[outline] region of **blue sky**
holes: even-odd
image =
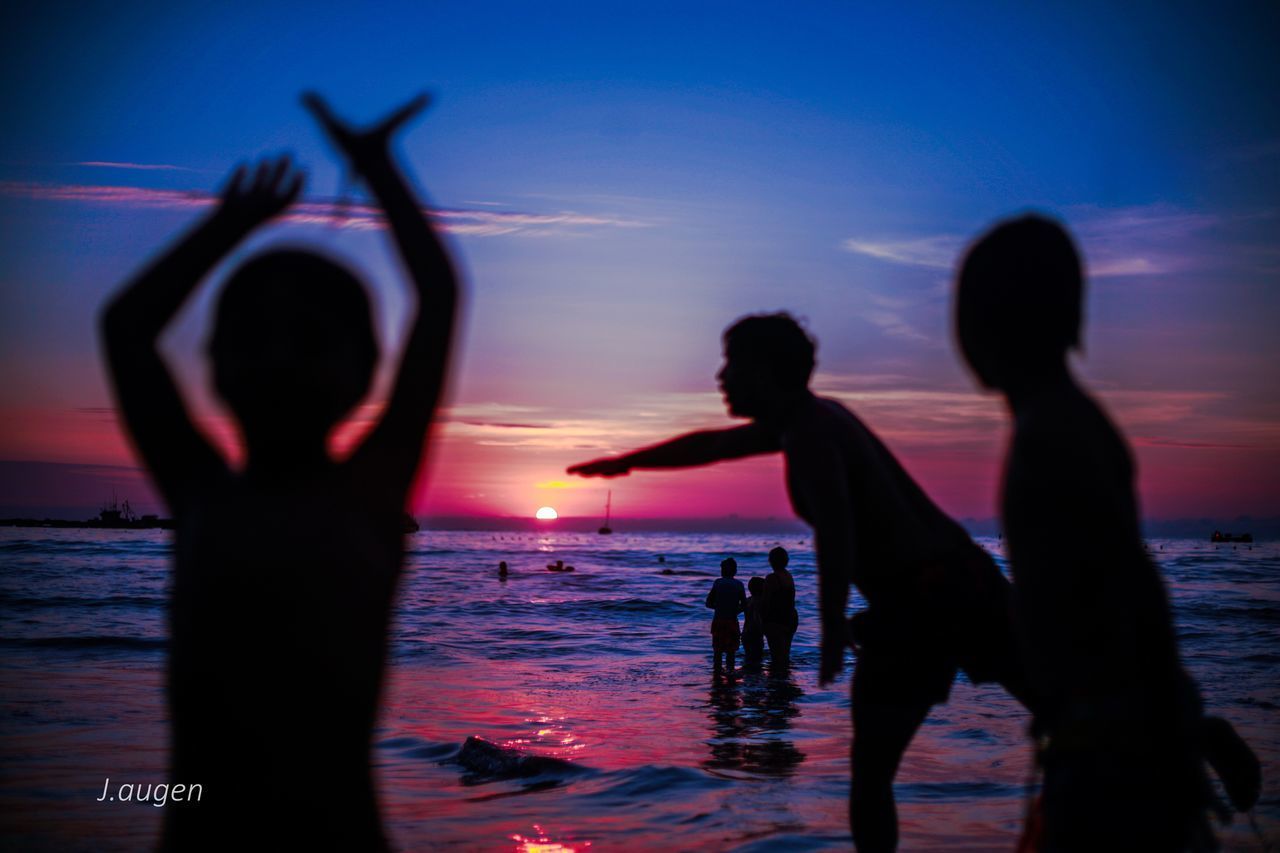
[[[990,515],[1002,420],[995,401],[979,396],[957,362],[948,327],[949,276],[963,244],[999,217],[1033,207],[1059,215],[1077,232],[1092,272],[1085,371],[1136,441],[1148,504],[1157,514],[1279,513],[1280,415],[1276,407],[1277,203],[1280,198],[1280,111],[1275,102],[1280,13],[1273,4],[923,4],[908,10],[860,4],[381,4],[376,11],[313,3],[272,4],[233,14],[219,4],[47,4],[7,16],[3,58],[6,134],[0,141],[0,349],[1,407],[18,414],[0,437],[0,459],[131,465],[108,415],[86,413],[111,405],[96,361],[92,317],[110,290],[197,212],[163,191],[211,191],[239,158],[288,148],[311,172],[307,195],[323,202],[341,192],[340,170],[296,100],[302,89],[320,89],[347,115],[372,118],[425,87],[438,101],[401,141],[408,168],[436,205],[463,213],[447,223],[472,289],[452,399],[424,509],[517,514],[552,492],[540,487],[576,458],[662,437],[663,430],[724,422],[713,384],[722,327],[742,312],[788,308],[805,317],[821,344],[820,387],[857,407],[951,512]],[[766,464],[742,474],[629,482],[619,498],[658,515],[673,481],[705,515],[786,513],[775,469]],[[375,231],[289,223],[262,239],[323,242],[352,260],[373,284],[392,349],[404,301],[383,236]],[[221,416],[201,388],[198,353],[208,289],[169,346],[211,431]],[[571,511],[596,504],[595,483],[553,492]],[[1239,489],[1211,484],[1221,470],[1238,473]]]

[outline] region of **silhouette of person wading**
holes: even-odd
[[[789,562],[788,552],[779,545],[769,551],[768,558],[772,573],[764,579],[762,610],[763,631],[768,641],[772,665],[781,672],[790,666],[790,651],[794,635],[798,628],[798,613],[795,606],[796,591],[793,577],[787,569]]]
[[[849,812],[854,841],[861,851],[892,850],[898,834],[892,782],[904,751],[933,704],[946,701],[957,667],[963,667],[974,681],[998,681],[1016,695],[1024,695],[1010,624],[1010,586],[989,558],[956,523],[937,508],[871,431],[838,402],[813,395],[807,386],[814,367],[814,344],[789,314],[743,317],[724,333],[725,363],[718,376],[731,415],[750,419],[750,423],[735,428],[694,432],[635,452],[572,466],[568,472],[588,476],[620,476],[634,469],[690,467],[766,453],[782,452],[786,458],[788,487],[794,510],[814,528],[822,626],[820,681],[825,686],[841,671],[851,626],[845,617],[850,583],[856,584],[870,606],[852,621],[852,638],[859,650],[852,688],[854,737]]]
[[[1002,223],[971,246],[960,273],[956,301],[956,331],[962,353],[981,384],[1006,396],[1014,427],[1003,479],[1002,514],[1014,579],[1019,628],[1031,687],[1040,700],[1034,726],[1042,741],[1039,758],[1044,769],[1042,837],[1029,841],[1045,850],[1216,850],[1205,813],[1211,799],[1202,759],[1212,762],[1237,809],[1249,809],[1259,794],[1260,770],[1256,758],[1225,720],[1202,717],[1199,690],[1181,666],[1168,600],[1160,575],[1143,548],[1130,449],[1098,405],[1080,388],[1067,366],[1067,351],[1080,345],[1083,285],[1078,254],[1063,227],[1042,217],[1028,216]]]
[[[737,564],[735,558],[729,557],[720,562],[721,577],[715,581],[706,598],[705,606],[715,612],[710,627],[715,671],[719,672],[722,668],[721,660],[723,655],[724,668],[731,677],[734,673],[734,660],[741,638],[737,615],[745,609],[746,595],[743,584],[735,579]]]
[[[387,624],[404,553],[402,514],[445,377],[458,296],[452,264],[390,156],[389,137],[427,104],[421,96],[369,130],[357,131],[335,117],[317,96],[305,102],[382,207],[419,301],[399,370],[382,418],[347,460],[334,460],[326,450],[330,433],[368,392],[378,356],[367,296],[358,279],[342,265],[310,251],[278,250],[255,255],[235,270],[220,296],[209,352],[216,390],[238,421],[248,455],[243,470],[234,471],[194,426],[157,348],[158,337],[211,269],[252,231],[286,210],[299,194],[303,181],[285,156],[234,172],[215,211],[124,288],[101,317],[107,361],[127,429],[176,520],[168,692],[172,721],[172,780],[203,785],[201,802],[174,803],[166,810],[165,849],[385,849],[368,759],[385,661]]]

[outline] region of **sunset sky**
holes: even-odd
[[[114,489],[142,510],[159,511],[117,426],[98,353],[95,314],[128,274],[196,218],[239,159],[290,149],[310,174],[302,205],[236,255],[279,241],[318,243],[348,259],[370,283],[388,351],[402,339],[406,288],[390,244],[297,100],[303,89],[323,91],[342,114],[369,120],[425,88],[437,101],[404,135],[398,150],[449,237],[468,290],[448,404],[433,435],[429,473],[413,509],[420,515],[528,516],[545,504],[568,516],[599,514],[611,486],[616,514],[638,518],[788,515],[778,459],[604,482],[566,478],[565,465],[728,420],[714,383],[722,328],[745,312],[786,309],[803,318],[819,343],[817,389],[847,402],[889,445],[949,513],[978,519],[994,516],[1005,416],[998,399],[978,393],[959,363],[948,322],[953,270],[966,242],[1000,217],[1033,208],[1061,217],[1077,235],[1089,268],[1086,350],[1078,368],[1125,430],[1137,453],[1144,512],[1152,518],[1280,514],[1280,98],[1280,8],[1274,4],[952,3],[907,11],[853,3],[752,4],[383,3],[376,14],[324,3],[271,3],[233,15],[220,3],[52,3],[4,15],[0,217],[0,514],[93,512]],[[201,353],[216,274],[165,342],[193,409],[210,434],[232,448],[235,433],[208,393]],[[346,194],[354,206],[339,220],[332,201]],[[379,393],[355,417],[376,417]]]

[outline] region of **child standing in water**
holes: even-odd
[[[731,557],[721,561],[721,577],[715,581],[706,599],[706,607],[714,609],[711,631],[715,670],[721,670],[721,654],[728,672],[732,673],[734,668],[734,658],[739,645],[740,636],[737,615],[743,611],[746,601],[745,590],[742,583],[734,579],[737,569],[736,561]]]
[[[427,103],[421,96],[370,129],[358,130],[337,119],[317,96],[305,103],[381,205],[416,294],[417,308],[393,388],[379,423],[345,460],[328,454],[330,434],[369,390],[378,356],[367,296],[359,280],[341,264],[308,250],[272,250],[253,256],[232,273],[220,297],[209,347],[215,389],[237,420],[247,453],[243,469],[233,469],[197,429],[158,350],[158,338],[210,271],[252,232],[286,210],[299,194],[303,181],[286,156],[234,172],[215,210],[121,291],[101,317],[107,362],[127,430],[176,520],[167,694],[172,718],[172,778],[204,787],[202,801],[177,803],[165,810],[164,849],[297,848],[386,849],[368,756],[385,664],[387,624],[404,557],[403,510],[423,455],[424,440],[443,388],[459,293],[451,263],[389,152],[390,136]]]
[[[796,589],[793,577],[787,569],[789,562],[788,552],[779,545],[770,551],[768,557],[772,572],[763,582],[763,605],[761,615],[763,631],[768,641],[772,666],[780,670],[789,667],[792,641],[798,627],[798,613],[795,606]]]
[[[762,615],[763,596],[765,589],[765,579],[753,576],[746,585],[750,596],[745,602],[743,618],[742,641],[744,656],[744,666],[759,666],[763,660],[765,637],[764,625]]]

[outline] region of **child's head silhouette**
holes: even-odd
[[[723,560],[720,565],[722,578],[731,578],[735,576],[737,571],[737,564],[735,559],[730,557]]]
[[[1039,215],[1027,215],[1001,223],[974,243],[967,253],[959,275],[955,316],[957,336],[964,357],[985,386],[1005,390],[1012,384],[1029,381],[1060,367],[1068,349],[1080,347],[1083,287],[1080,259],[1072,240],[1062,225]]]
[[[231,276],[221,294],[209,347],[217,393],[229,405],[251,445],[258,439],[291,439],[303,443],[323,439],[368,392],[378,356],[368,297],[359,280],[343,266],[308,250],[275,250],[258,254],[241,265]]]

